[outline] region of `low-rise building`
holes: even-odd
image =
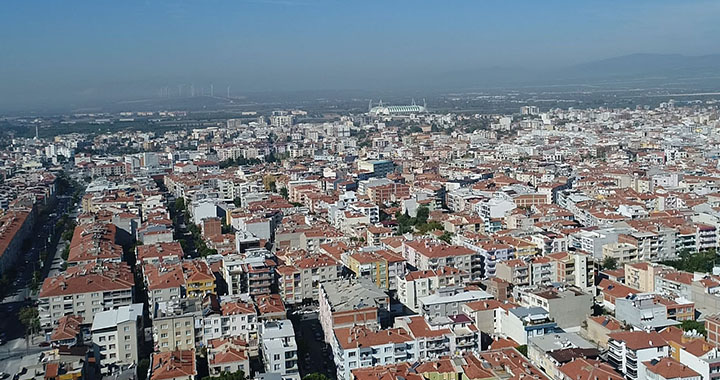
[[[154,353],[151,357],[151,364],[148,379],[151,380],[196,380],[197,370],[195,354],[195,350],[175,350],[166,352]]]

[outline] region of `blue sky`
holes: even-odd
[[[140,88],[189,83],[217,83],[216,88],[224,88],[224,82],[248,91],[371,87],[399,76],[420,78],[424,75],[489,67],[554,68],[605,58],[636,53],[674,53],[697,55],[720,53],[720,1],[623,0],[525,1],[500,0],[428,1],[220,0],[53,0],[5,0],[0,2],[0,104],[98,96],[112,92],[125,96],[142,96]]]

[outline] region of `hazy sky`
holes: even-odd
[[[421,81],[427,75],[488,67],[533,68],[559,67],[633,53],[677,53],[691,55],[720,53],[720,1],[608,0],[553,1],[549,0],[383,1],[261,0],[86,0],[4,0],[0,2],[0,109],[66,102],[82,102],[91,99],[153,96],[162,85],[177,91],[177,85],[194,83],[197,89],[213,81],[217,92],[224,92],[226,84],[232,84],[234,91],[317,89],[356,89],[392,86],[394,78]]]

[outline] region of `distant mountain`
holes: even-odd
[[[605,59],[554,69],[507,68],[491,67],[442,73],[427,80],[436,87],[455,88],[509,87],[524,86],[539,86],[578,84],[598,85],[605,84],[660,85],[679,79],[689,83],[716,86],[720,85],[720,54],[697,56],[688,56],[677,54],[634,54]]]
[[[575,65],[562,70],[555,75],[571,78],[600,79],[658,77],[674,78],[690,76],[720,75],[720,54],[697,56],[688,56],[677,54],[632,54],[623,56],[611,58]]]

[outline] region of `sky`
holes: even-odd
[[[228,84],[234,92],[342,89],[381,90],[412,85],[421,86],[423,82],[447,73],[496,68],[559,68],[596,60],[636,53],[700,55],[720,53],[720,1],[668,0],[556,0],[379,1],[321,0],[0,0],[0,110],[56,104],[72,106],[108,99],[138,99],[157,95],[162,86],[172,92],[189,91],[190,84],[209,93],[209,82],[215,85],[216,93],[224,93]]]

